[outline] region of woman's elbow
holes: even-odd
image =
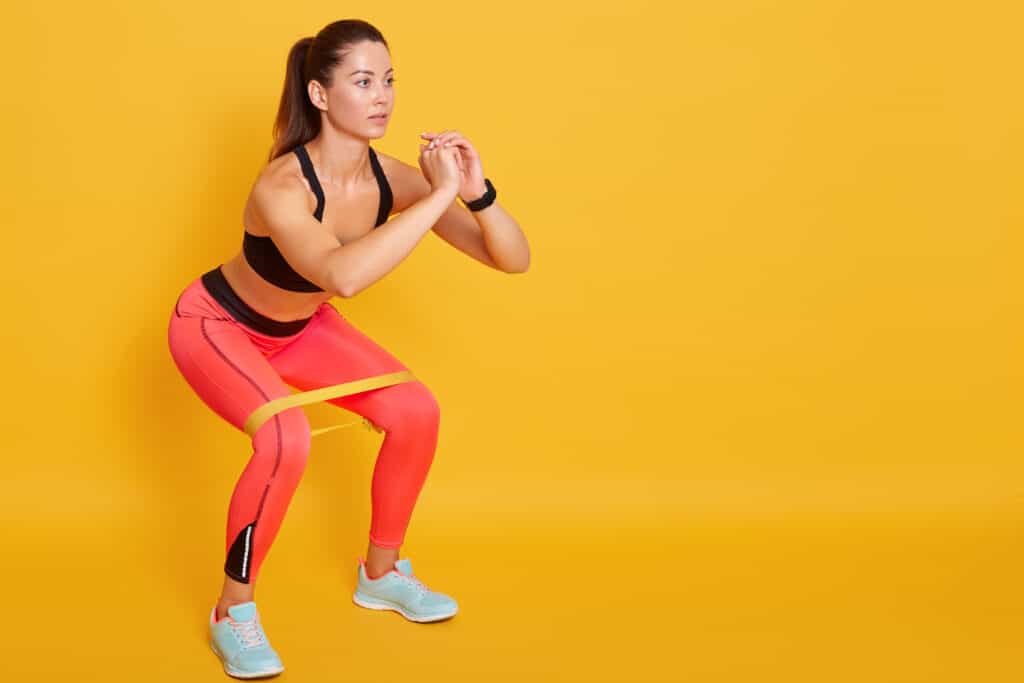
[[[330,291],[333,296],[337,296],[343,298],[350,298],[356,294],[358,290],[354,283],[348,278],[332,278]]]
[[[509,274],[520,274],[525,273],[529,270],[530,262],[528,254],[520,264],[515,264],[502,269],[503,271]]]

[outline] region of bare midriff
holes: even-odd
[[[223,264],[222,269],[225,278],[241,299],[256,311],[270,318],[281,321],[289,321],[307,318],[313,315],[322,303],[333,297],[329,292],[293,292],[279,288],[269,283],[253,270],[245,259],[243,251],[239,251],[231,260]]]

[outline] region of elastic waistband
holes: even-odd
[[[290,336],[302,331],[313,317],[289,321],[281,321],[270,318],[256,311],[238,296],[222,273],[221,266],[217,267],[203,274],[201,278],[203,284],[211,296],[215,300],[237,321],[251,328],[260,333],[271,336]]]

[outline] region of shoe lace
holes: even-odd
[[[258,615],[252,619],[245,621],[239,621],[231,620],[231,625],[232,629],[238,637],[242,644],[242,649],[248,649],[257,647],[266,644],[266,640],[258,622]]]
[[[400,573],[401,578],[416,590],[419,596],[423,596],[430,592],[430,591],[418,578],[413,575],[405,575]]]

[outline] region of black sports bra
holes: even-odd
[[[289,265],[272,240],[270,236],[256,236],[245,230],[243,241],[243,250],[247,262],[259,275],[269,282],[285,290],[303,292],[320,292],[325,291],[299,274]],[[384,223],[390,214],[393,202],[393,196],[388,182],[373,148],[369,147],[370,163],[380,190],[380,197],[375,228]],[[316,176],[312,163],[304,146],[299,144],[293,151],[299,160],[302,171],[317,199],[317,204],[314,215],[318,221],[322,221],[325,200],[322,188]]]

